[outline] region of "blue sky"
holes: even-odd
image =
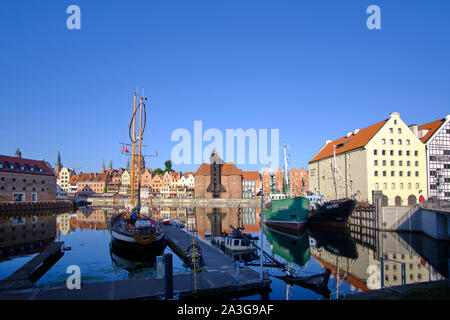
[[[150,145],[146,153],[159,152],[159,158],[150,158],[150,167],[162,167],[176,144],[169,139],[174,129],[185,128],[193,132],[193,120],[202,120],[204,129],[217,128],[225,134],[225,129],[280,129],[280,141],[289,143],[292,168],[305,166],[327,139],[334,139],[387,118],[392,111],[398,111],[406,124],[431,122],[450,113],[450,1],[422,1],[366,1],[206,0],[184,1],[129,0],[125,1],[75,0],[41,1],[3,0],[0,10],[0,154],[12,155],[18,146],[26,158],[47,159],[53,166],[59,149],[64,165],[71,167],[83,167],[82,171],[100,171],[102,159],[113,161],[114,167],[127,164],[119,143],[127,141],[133,91],[144,88],[148,98],[145,143]],[[71,3],[81,7],[81,30],[68,30],[66,9]],[[381,9],[381,30],[368,30],[366,7],[376,3]],[[184,171],[196,170],[198,164],[174,167]],[[241,165],[244,170],[260,170],[260,165]]]

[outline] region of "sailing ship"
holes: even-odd
[[[302,196],[298,197],[292,197],[290,193],[289,180],[289,172],[286,151],[286,144],[284,144],[284,160],[285,164],[284,169],[283,186],[284,192],[275,198],[269,196],[263,210],[263,222],[268,226],[279,229],[280,231],[284,231],[292,229],[295,230],[300,230],[306,223],[309,212],[309,200],[305,197]]]
[[[354,211],[357,204],[356,200],[348,198],[337,199],[338,195],[337,190],[337,182],[336,184],[337,177],[336,154],[336,147],[335,145],[333,154],[334,158],[333,177],[336,199],[332,201],[311,203],[311,206],[307,221],[309,225],[322,226],[338,230],[346,230],[348,219]]]
[[[153,253],[157,254],[163,251],[166,245],[164,233],[161,228],[161,222],[153,217],[141,214],[140,193],[141,166],[143,156],[141,152],[144,128],[146,120],[145,97],[141,97],[138,106],[136,106],[136,93],[134,93],[134,98],[133,115],[129,127],[129,133],[132,148],[131,183],[131,190],[130,201],[126,210],[115,215],[111,218],[110,223],[111,238],[114,246],[137,253]],[[139,110],[139,132],[136,138],[136,116]],[[136,168],[135,158],[138,157],[138,168]],[[138,147],[138,154],[136,154],[136,143],[139,142]],[[137,183],[135,181],[135,173],[137,169]],[[137,184],[137,194],[135,198],[135,188]]]

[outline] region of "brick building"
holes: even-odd
[[[42,161],[22,158],[19,156],[13,157],[0,155],[0,202],[35,201],[56,201],[56,176],[46,162]]]
[[[108,172],[103,173],[81,173],[79,176],[77,187],[78,194],[86,194],[101,193],[105,193],[106,187],[110,180],[110,176]]]

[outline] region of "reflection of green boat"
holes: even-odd
[[[296,235],[284,233],[278,231],[264,226],[264,232],[268,241],[271,245],[272,253],[288,261],[289,262],[293,262],[299,266],[303,266],[310,258],[311,254],[309,244],[309,238],[307,233],[304,229]]]
[[[269,201],[263,211],[263,218],[265,224],[271,227],[281,229],[281,228],[299,230],[305,225],[309,212],[309,200],[304,197],[298,197],[294,198],[287,198]]]

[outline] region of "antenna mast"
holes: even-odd
[[[287,191],[287,193],[290,197],[289,179],[289,172],[287,159],[286,148],[286,143],[283,144],[284,154],[284,162],[285,180]]]

